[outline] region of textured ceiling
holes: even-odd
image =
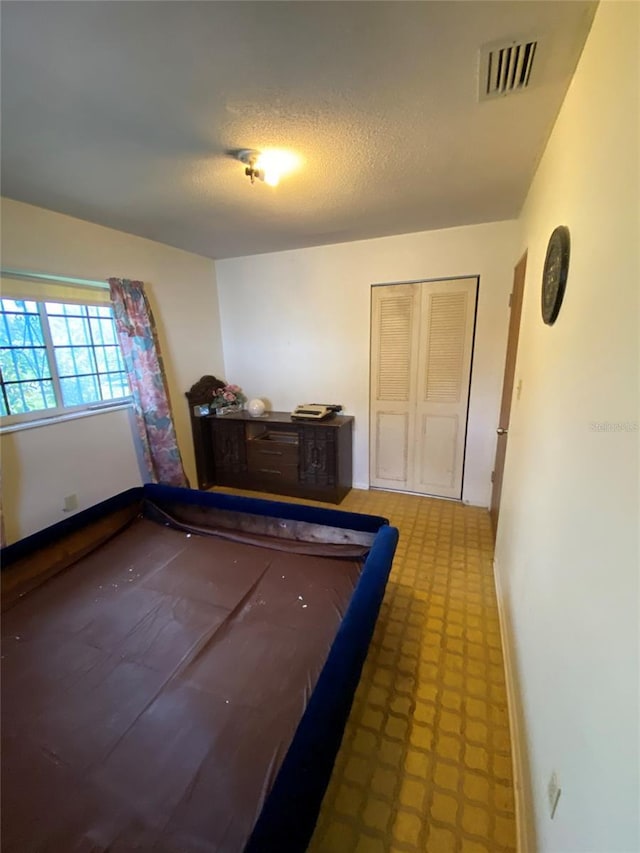
[[[59,2],[2,2],[2,192],[7,196],[215,258],[219,258],[505,219],[517,216],[596,11],[593,2],[251,2]],[[505,98],[477,101],[479,46],[504,38],[530,36],[540,38],[529,90]],[[251,186],[240,164],[226,155],[227,149],[281,147],[298,152],[306,166],[273,188],[260,183]]]

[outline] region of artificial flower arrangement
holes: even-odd
[[[216,414],[222,414],[231,411],[236,411],[242,408],[247,399],[238,385],[231,384],[215,388],[213,392],[213,398],[209,408],[216,411]]]

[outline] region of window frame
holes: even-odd
[[[63,399],[62,387],[54,342],[49,323],[50,319],[45,302],[92,307],[108,307],[111,311],[116,343],[119,346],[113,311],[105,284],[98,282],[88,282],[78,285],[78,281],[56,277],[50,278],[41,276],[34,282],[32,278],[19,279],[16,275],[3,272],[0,299],[36,302],[49,372],[55,398],[59,404]],[[0,415],[0,432],[11,431],[24,427],[44,425],[49,422],[57,422],[116,409],[129,407],[132,403],[131,391],[128,395],[107,400],[96,400],[71,406],[59,405],[14,414]],[[86,344],[96,358],[96,347],[108,345],[95,343],[91,337],[91,343]],[[88,323],[92,318],[83,312],[77,317]],[[124,376],[128,383],[126,367],[123,362]],[[90,374],[100,378],[100,371]],[[6,393],[2,386],[0,394]]]

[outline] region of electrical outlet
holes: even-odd
[[[78,499],[77,494],[73,494],[68,496],[64,497],[64,505],[63,512],[69,512],[74,511],[78,509]]]
[[[550,816],[552,820],[555,815],[559,799],[561,794],[561,790],[556,772],[554,771],[551,776],[547,788],[548,801]]]

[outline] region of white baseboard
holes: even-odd
[[[528,786],[523,749],[523,734],[521,727],[520,705],[517,698],[517,690],[511,641],[510,623],[507,631],[507,618],[504,607],[500,576],[495,559],[493,566],[499,617],[500,632],[504,661],[512,757],[515,805],[516,833],[516,848],[518,853],[535,853],[530,849],[528,828],[531,817],[527,811],[526,792]]]

